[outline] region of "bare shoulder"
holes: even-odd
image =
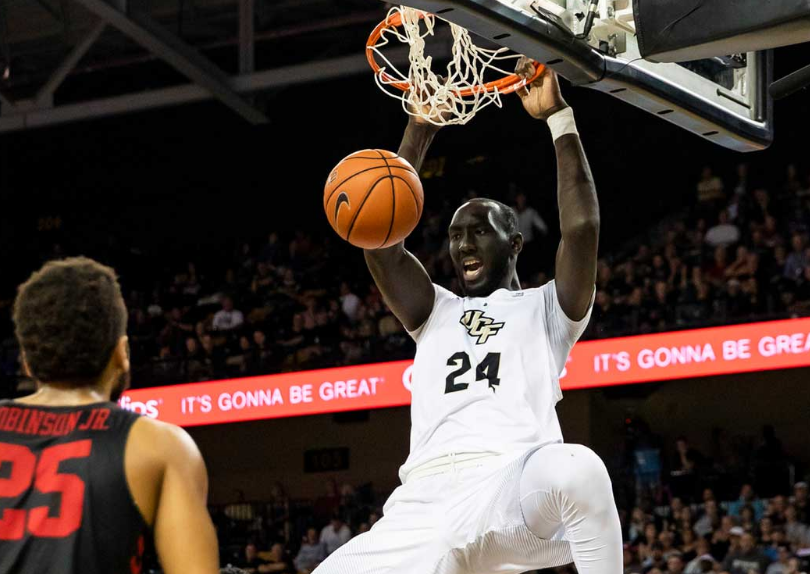
[[[134,500],[146,522],[152,526],[160,496],[160,488],[167,471],[171,469],[179,470],[188,476],[189,480],[202,483],[201,487],[205,488],[205,467],[200,453],[194,441],[186,431],[177,426],[145,417],[141,417],[133,424],[127,444],[125,455],[125,470],[128,484]]]
[[[176,465],[202,464],[202,457],[196,444],[190,435],[179,426],[145,417],[141,417],[133,426],[129,443],[134,451],[146,460],[151,460],[163,466]]]

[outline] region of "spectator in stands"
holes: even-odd
[[[683,558],[680,552],[675,551],[669,554],[667,558],[667,567],[666,574],[683,574],[685,565],[684,564]]]
[[[765,514],[773,520],[775,524],[783,524],[785,520],[785,515],[788,504],[787,497],[780,495],[778,495],[771,498],[768,502]]]
[[[613,304],[613,299],[608,293],[603,290],[599,290],[596,294],[593,313],[597,327],[598,336],[607,336],[622,328],[622,324],[621,311],[616,308]]]
[[[222,371],[224,360],[223,354],[221,348],[215,347],[213,339],[211,335],[207,334],[202,337],[201,342],[203,361],[205,365],[206,372],[211,373],[211,376],[218,376]]]
[[[712,247],[726,247],[738,243],[741,237],[739,228],[729,221],[729,216],[727,210],[723,210],[719,212],[717,224],[708,229],[705,236],[705,242]]]
[[[329,524],[322,529],[320,538],[325,548],[327,556],[331,554],[344,544],[348,542],[351,538],[351,530],[344,522],[340,515],[336,513],[332,518]]]
[[[270,266],[277,266],[281,261],[281,256],[282,254],[279,242],[279,236],[277,232],[273,231],[268,234],[267,241],[259,252],[259,257],[260,261],[265,262]]]
[[[770,545],[773,541],[773,535],[774,531],[773,522],[770,517],[763,515],[758,524],[757,532],[759,541],[765,546]],[[768,554],[767,549],[765,554]]]
[[[548,234],[548,227],[545,222],[535,208],[527,204],[527,197],[523,192],[519,192],[515,198],[515,203],[514,208],[517,214],[518,220],[518,230],[523,236],[523,259],[519,261],[536,266],[540,256],[538,249],[538,243],[535,239],[535,230],[544,236]]]
[[[340,507],[342,515],[352,524],[356,524],[359,522],[360,508],[358,497],[353,486],[349,483],[343,483],[340,488]]]
[[[268,557],[267,563],[263,566],[259,568],[259,572],[263,572],[285,574],[295,574],[296,571],[283,543],[279,542],[275,542],[271,547]]]
[[[642,508],[637,506],[633,508],[630,521],[628,525],[627,534],[628,540],[634,541],[643,534],[647,518]]]
[[[215,331],[229,331],[240,327],[244,322],[244,317],[242,312],[234,308],[234,304],[231,298],[226,296],[222,302],[222,309],[214,315],[212,326]]]
[[[245,546],[244,553],[244,558],[239,565],[243,570],[249,574],[259,574],[271,571],[266,569],[269,563],[265,560],[259,557],[256,543],[250,542]]]
[[[686,564],[684,571],[685,574],[702,574],[710,570],[715,562],[710,552],[711,548],[708,540],[702,537],[697,539],[696,548],[696,556]],[[705,568],[708,563],[708,570]]]
[[[669,556],[675,549],[675,532],[666,529],[659,533],[658,539],[662,547],[663,552],[665,558]]]
[[[261,374],[266,372],[272,367],[273,357],[273,352],[270,344],[267,340],[265,333],[261,330],[255,330],[253,334],[253,351],[250,363],[250,369],[251,374]]]
[[[794,545],[801,545],[808,537],[808,525],[799,521],[796,507],[791,504],[786,507],[784,512],[785,522],[783,526],[788,542]]]
[[[769,214],[764,217],[764,225],[762,228],[762,233],[764,245],[771,249],[785,245],[784,244],[784,239],[778,225],[777,219]]]
[[[665,558],[662,544],[656,541],[651,546],[649,555],[642,563],[644,574],[649,574],[653,569],[657,569],[662,573],[666,571],[667,563]]]
[[[239,339],[238,348],[228,356],[225,362],[233,376],[244,376],[248,374],[249,365],[253,355],[253,349],[248,337],[243,335]]]
[[[344,281],[340,286],[340,298],[341,308],[344,314],[351,322],[355,322],[357,320],[359,309],[361,305],[361,300],[357,295],[353,293],[348,283]]]
[[[256,271],[251,282],[251,291],[259,300],[263,302],[271,298],[276,281],[270,265],[264,261],[259,261],[256,267]]]
[[[726,278],[744,278],[748,276],[752,276],[756,274],[756,255],[749,252],[748,248],[743,245],[738,245],[736,252],[736,257],[725,270],[725,274]]]
[[[686,473],[692,473],[696,471],[702,460],[702,455],[698,450],[690,446],[685,436],[681,436],[676,439],[676,451],[675,458],[673,462],[673,470],[680,471]]]
[[[712,262],[706,267],[704,274],[706,280],[716,286],[722,286],[725,282],[725,272],[728,265],[728,257],[726,248],[723,246],[719,246],[714,249]]]
[[[753,487],[750,483],[744,483],[741,488],[739,498],[729,505],[728,511],[730,516],[740,517],[742,509],[747,506],[753,509],[755,517],[758,518],[762,516],[764,512],[764,504],[755,494]]]
[[[801,481],[794,484],[794,494],[792,504],[796,510],[796,517],[798,521],[806,524],[810,523],[810,500],[808,500],[808,482]]]
[[[783,274],[787,279],[796,280],[800,278],[804,273],[804,269],[810,265],[805,247],[805,240],[802,234],[798,233],[794,233],[791,239],[791,251],[788,255],[785,264]]]
[[[701,537],[705,537],[721,526],[720,525],[720,518],[718,506],[715,500],[709,499],[704,504],[704,513],[695,523],[693,528],[696,534]]]
[[[680,530],[680,549],[684,563],[689,562],[697,556],[697,538],[694,532],[691,528],[685,527]]]
[[[289,329],[282,333],[282,337],[276,342],[289,350],[303,347],[310,343],[310,334],[305,331],[304,324],[304,316],[300,313],[295,313],[292,318],[292,322]]]
[[[519,231],[523,234],[524,240],[524,244],[531,243],[534,239],[534,231],[537,230],[543,235],[548,235],[548,227],[536,209],[528,205],[525,193],[521,192],[516,195],[514,207],[518,216]]]
[[[281,533],[286,538],[286,529],[291,517],[291,509],[290,500],[283,485],[278,481],[273,484],[270,490],[270,497],[266,505],[266,520],[271,533],[277,536]]]
[[[196,338],[192,337],[187,337],[186,342],[185,369],[187,378],[191,380],[206,380],[212,377],[213,373],[208,365],[206,364],[203,352]]]
[[[788,574],[789,562],[791,556],[788,547],[783,545],[778,548],[778,559],[768,566],[764,574]]]
[[[717,561],[722,561],[730,551],[735,550],[739,545],[739,537],[744,534],[744,530],[735,524],[734,518],[729,516],[722,516],[720,524],[720,528],[715,530],[712,535],[711,542],[711,553]]]
[[[734,192],[735,196],[746,196],[749,190],[749,174],[748,165],[744,163],[741,163],[736,166],[736,182],[734,186]]]
[[[755,513],[753,507],[749,505],[744,505],[740,511],[740,525],[746,532],[750,532],[758,535],[757,523],[755,517]]]
[[[634,546],[638,547],[639,558],[641,559],[643,564],[652,554],[652,546],[657,543],[658,535],[658,531],[654,522],[647,522],[644,527],[641,537],[633,542]]]
[[[711,209],[725,198],[724,187],[722,180],[713,174],[711,167],[705,166],[702,171],[700,180],[697,185],[697,198],[700,206],[706,209]]]
[[[308,574],[314,570],[326,557],[326,549],[319,539],[318,531],[315,528],[309,527],[298,554],[295,558],[294,563],[299,574]]]
[[[750,533],[744,533],[740,538],[739,549],[729,552],[723,563],[724,569],[731,574],[765,574],[768,564],[768,560],[764,554],[756,548],[756,542],[754,536]]]
[[[807,574],[801,568],[801,564],[798,557],[792,556],[788,561],[788,568],[787,570],[788,574]]]
[[[164,345],[158,350],[157,362],[155,366],[155,374],[160,376],[169,381],[174,381],[181,376],[181,369],[174,357],[171,347]]]

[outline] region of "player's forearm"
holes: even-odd
[[[578,321],[586,315],[593,292],[596,270],[599,229],[599,209],[594,182],[578,135],[570,111],[556,119],[552,116],[548,119],[555,143],[558,172],[558,201],[560,214],[561,240],[557,254],[555,270],[556,290],[561,308],[571,320]]]
[[[433,139],[439,128],[431,124],[419,123],[412,119],[408,123],[401,143],[398,151],[398,155],[405,159],[419,172],[424,159]]]
[[[595,249],[600,223],[599,208],[595,184],[578,134],[571,133],[560,136],[555,142],[558,177],[558,198],[561,232],[563,239],[570,237],[592,236]]]

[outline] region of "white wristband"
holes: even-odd
[[[567,107],[550,116],[546,121],[551,132],[553,140],[555,141],[564,135],[571,134],[578,134],[573,112],[572,107]]]

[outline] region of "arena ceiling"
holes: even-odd
[[[363,46],[372,27],[385,16],[387,5],[373,0],[0,0],[0,133],[214,98],[254,125],[266,122],[260,94],[281,87],[368,72]],[[406,61],[403,49],[396,50],[392,61]]]

